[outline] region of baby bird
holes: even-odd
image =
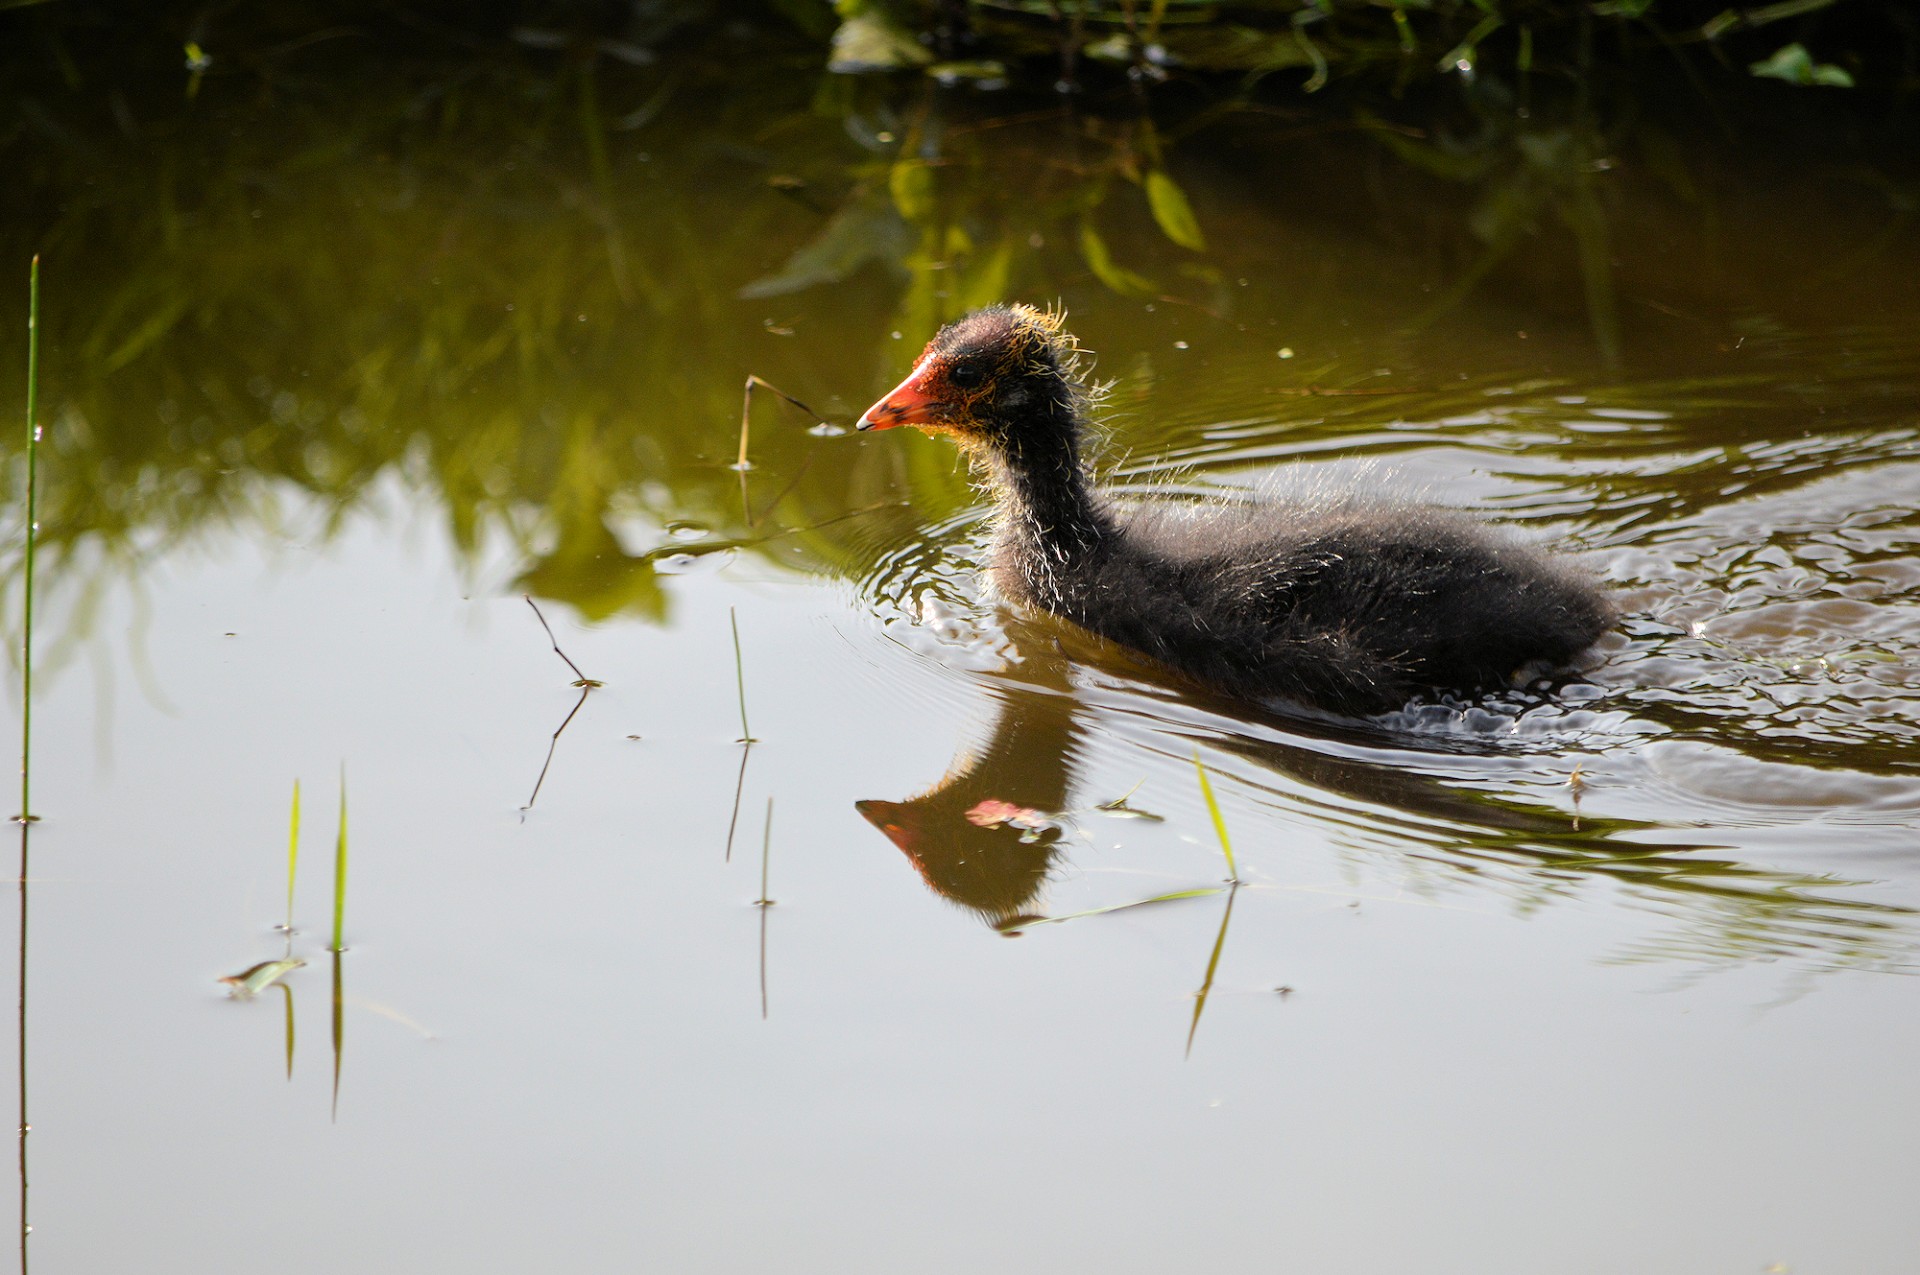
[[[1583,572],[1458,513],[1415,505],[1373,504],[1349,496],[1327,501],[1193,501],[1131,497],[1095,490],[1081,451],[1090,408],[1076,344],[1057,316],[1013,304],[979,309],[938,332],[906,380],[859,418],[862,431],[907,425],[950,437],[969,452],[995,504],[990,579],[1006,599],[1054,614],[1232,696],[1258,701],[1285,700],[1347,715],[1388,712],[1433,691],[1475,692],[1505,686],[1521,671],[1567,665],[1613,624],[1614,610]]]

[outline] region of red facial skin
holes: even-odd
[[[945,434],[964,444],[978,443],[979,426],[973,419],[973,409],[984,393],[979,389],[969,393],[953,385],[947,378],[948,361],[942,355],[928,351],[904,381],[863,414],[855,427],[863,431],[888,429],[909,424],[929,433]]]

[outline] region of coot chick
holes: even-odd
[[[1452,511],[1343,498],[1310,502],[1140,499],[1095,491],[1080,450],[1090,408],[1076,343],[1057,316],[1014,304],[980,309],[939,331],[905,381],[860,417],[862,431],[908,425],[954,438],[983,473],[996,507],[990,578],[1008,600],[1055,614],[1233,696],[1262,700],[1281,698],[1341,713],[1388,712],[1427,692],[1478,691],[1509,685],[1518,672],[1565,665],[1596,641],[1613,622],[1612,608],[1582,572]]]

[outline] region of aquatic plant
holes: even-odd
[[[346,772],[343,761],[340,774],[339,819],[334,860],[334,897],[331,941],[328,949],[337,955],[344,950],[342,939],[347,881],[348,855],[348,810]]]
[[[1202,797],[1226,862],[1230,882],[1238,884],[1238,871],[1223,814],[1216,798],[1206,769],[1196,748],[1193,758]]]

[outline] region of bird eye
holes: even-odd
[[[959,363],[950,368],[947,374],[947,378],[951,384],[960,389],[967,390],[979,387],[985,380],[985,375],[982,369],[975,365],[966,363]]]

